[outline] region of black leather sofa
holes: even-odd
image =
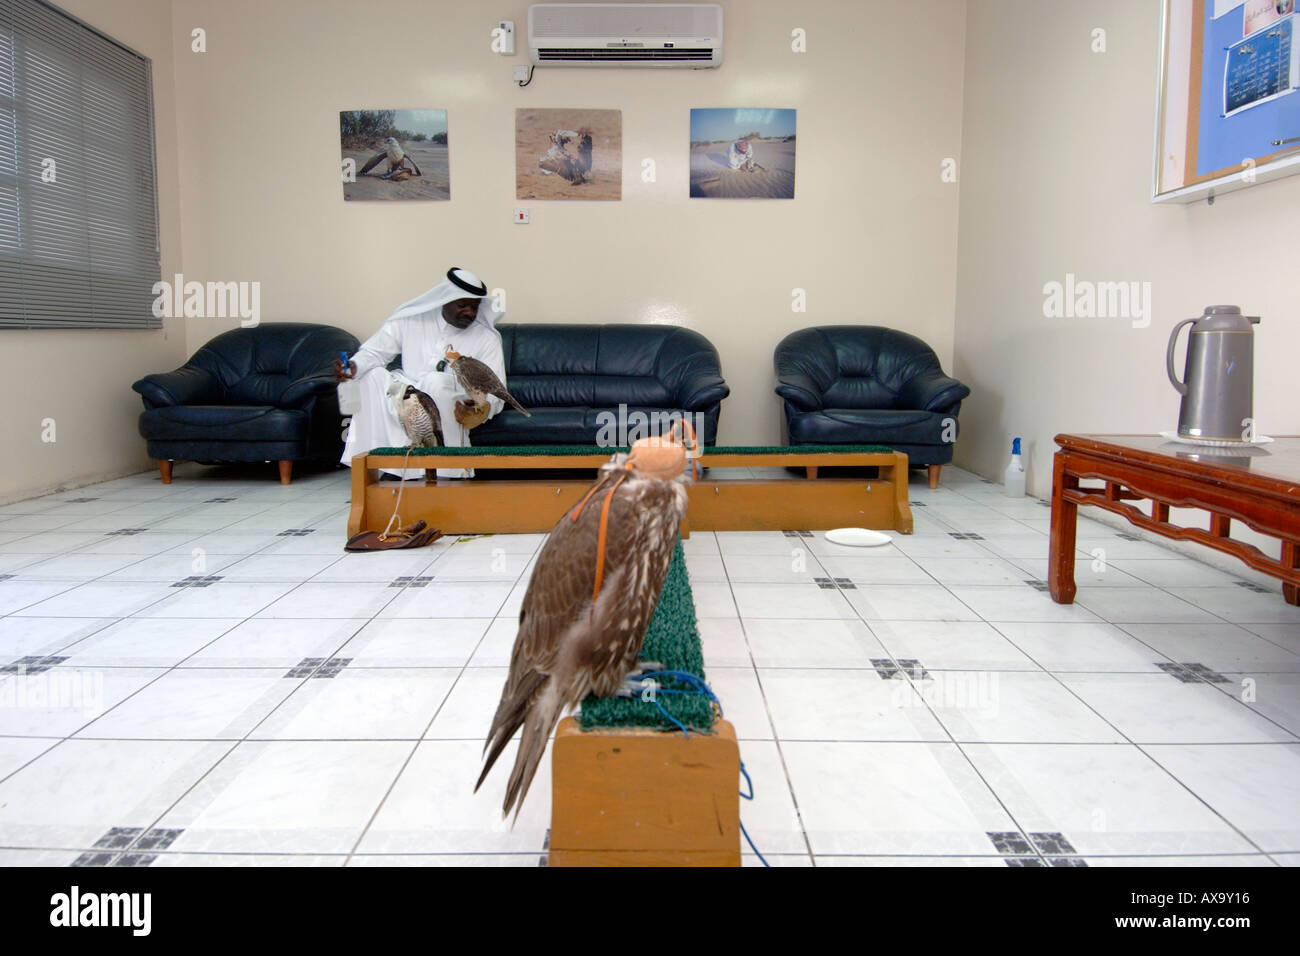
[[[702,444],[715,444],[721,402],[730,392],[722,377],[718,353],[711,343],[697,332],[676,326],[648,324],[501,324],[497,327],[502,336],[508,388],[533,417],[508,408],[472,432],[475,446],[589,444],[625,444],[625,438],[658,432],[670,413],[688,413]]]
[[[149,455],[158,460],[163,483],[170,483],[173,460],[189,460],[204,463],[278,461],[282,483],[290,483],[293,461],[312,459],[338,461],[343,449],[342,427],[332,366],[341,351],[352,355],[360,345],[353,335],[335,327],[306,323],[269,323],[225,332],[204,345],[178,370],[143,377],[131,387],[142,396],[145,408],[139,419],[139,431],[146,440]]]
[[[969,387],[944,374],[934,351],[918,337],[886,327],[848,325],[812,327],[787,335],[775,349],[776,391],[782,398],[790,444],[883,444],[908,454],[910,465],[928,465],[930,486],[937,487],[941,466],[952,461],[960,404],[970,393]]]

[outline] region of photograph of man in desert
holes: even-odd
[[[547,109],[516,109],[516,195],[518,199],[621,200],[621,110]]]
[[[692,198],[789,199],[794,197],[796,109],[691,109],[690,194]]]
[[[340,113],[344,200],[446,200],[450,198],[446,110],[346,110]]]

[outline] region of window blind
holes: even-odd
[[[0,328],[158,328],[162,321],[152,315],[153,284],[160,279],[150,68],[149,61],[59,10],[37,0],[0,0]]]

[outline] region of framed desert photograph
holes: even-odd
[[[516,109],[516,195],[517,199],[564,200],[621,200],[621,111],[581,109]]]
[[[447,116],[445,109],[394,109],[390,110],[360,110],[340,112],[343,193],[346,201],[397,200],[446,200],[450,199]]]
[[[796,109],[724,109],[714,108],[690,110],[690,198],[760,199],[793,199],[795,183]]]

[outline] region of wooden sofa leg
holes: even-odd
[[[940,475],[942,465],[928,465],[928,480],[930,489],[937,489],[939,485]]]
[[[806,478],[811,479],[816,479],[818,472],[818,466],[805,466]]]
[[[286,485],[290,484],[293,464],[292,460],[279,460],[278,464],[280,480],[281,484]]]
[[[162,484],[170,484],[172,480],[173,461],[166,459],[158,459],[157,462]]]

